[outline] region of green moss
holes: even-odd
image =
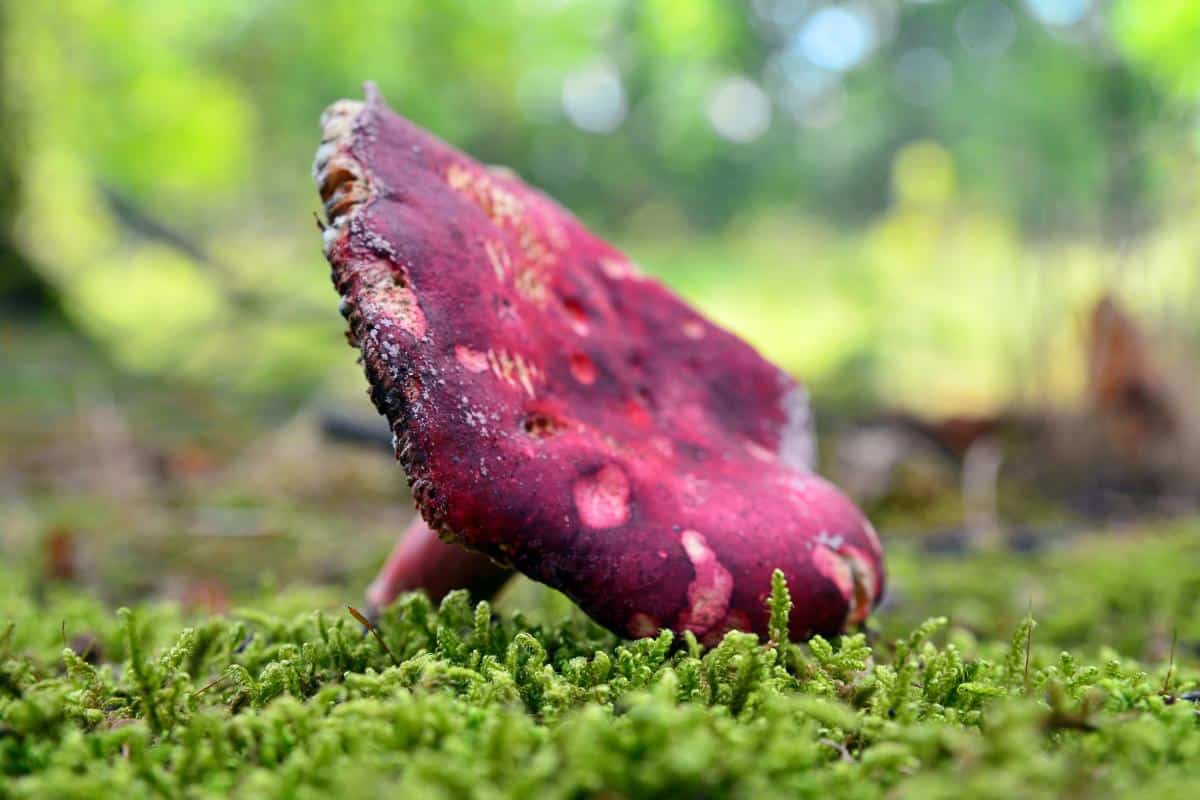
[[[1200,773],[1200,724],[1195,706],[1178,696],[1196,683],[1195,659],[1185,654],[1169,674],[1111,654],[1088,661],[1053,648],[1028,616],[1004,636],[979,637],[942,617],[928,620],[901,636],[856,634],[800,646],[734,633],[707,651],[690,636],[621,641],[572,612],[544,625],[454,593],[436,608],[422,595],[405,596],[378,620],[384,647],[347,614],[243,612],[187,621],[171,607],[148,605],[113,615],[74,593],[61,593],[35,608],[19,575],[2,574],[2,608],[16,613],[0,635],[0,797],[95,797],[356,796],[485,797],[940,796],[1185,796]],[[782,631],[791,601],[781,580],[771,594],[772,631]],[[63,644],[84,630],[92,639],[83,653]]]

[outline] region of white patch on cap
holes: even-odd
[[[454,350],[456,359],[461,366],[470,372],[475,373],[481,373],[487,371],[489,367],[487,353],[483,351],[475,350],[464,345],[456,345]]]
[[[427,329],[426,319],[415,293],[407,286],[397,282],[390,265],[383,260],[357,266],[357,273],[359,278],[358,305],[366,317],[376,320],[390,320],[416,340],[423,339]]]
[[[833,583],[847,602],[847,616],[844,624],[851,625],[860,623],[870,614],[878,587],[878,576],[870,561],[858,549],[851,546],[840,546],[835,550],[827,543],[821,543],[812,549],[812,562],[817,571]]]
[[[755,458],[766,463],[773,463],[776,459],[776,455],[767,448],[751,440],[747,439],[744,443],[746,449],[749,454]]]
[[[573,486],[573,496],[580,519],[588,528],[605,529],[616,527],[628,521],[630,514],[630,483],[625,473],[618,465],[609,463],[605,465],[591,475],[578,479]]]
[[[607,257],[600,259],[599,266],[605,275],[614,280],[621,280],[631,278],[639,278],[643,277],[641,271],[631,262],[627,259],[619,257]]]
[[[699,635],[703,634],[726,618],[733,587],[733,578],[729,571],[722,565],[700,532],[688,529],[681,534],[681,543],[693,567],[695,575],[687,590],[688,608],[680,614],[678,626]]]

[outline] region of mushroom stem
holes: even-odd
[[[467,588],[476,598],[484,599],[494,594],[511,577],[512,571],[497,564],[482,554],[443,541],[418,515],[398,541],[383,567],[367,589],[367,601],[373,612],[387,605],[405,591],[422,590],[436,603],[453,589]]]

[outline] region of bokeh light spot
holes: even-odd
[[[620,126],[627,114],[627,104],[625,92],[619,73],[613,66],[605,62],[596,62],[569,74],[563,79],[562,94],[563,111],[575,126],[588,132],[602,134],[610,133]]]
[[[816,66],[835,71],[846,71],[860,64],[869,55],[875,44],[875,32],[873,20],[864,13],[848,7],[831,6],[822,9],[813,14],[800,30],[796,43],[803,55]]]
[[[1045,24],[1060,27],[1071,26],[1081,21],[1091,9],[1092,0],[1025,0],[1025,4],[1032,15]]]
[[[758,84],[742,76],[734,76],[721,81],[710,94],[707,107],[708,118],[717,134],[725,139],[736,142],[750,142],[760,137],[769,128],[771,115],[770,103],[766,94]]]

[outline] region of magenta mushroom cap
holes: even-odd
[[[340,101],[327,109],[314,171],[329,220],[323,240],[353,344],[360,348],[373,402],[391,424],[397,452],[424,520],[439,534],[565,593],[595,620],[621,635],[644,636],[668,628],[714,642],[732,628],[765,634],[772,571],[782,569],[794,600],[789,630],[793,638],[835,633],[864,619],[884,591],[882,550],[870,523],[836,488],[811,471],[814,446],[807,397],[794,381],[735,336],[710,322],[582,225],[573,215],[508,172],[487,168],[394,113],[368,84],[366,102]]]

